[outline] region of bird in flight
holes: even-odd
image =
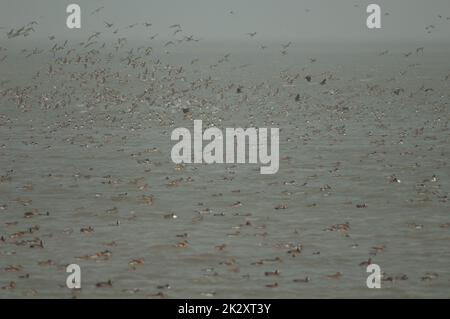
[[[291,44],[291,42],[286,43],[288,44],[282,44],[283,49],[286,50]]]
[[[250,37],[254,37],[257,33],[258,32],[251,32],[246,34],[250,36]]]
[[[96,38],[102,33],[98,32],[94,32],[88,39],[87,41],[90,41],[94,38]]]
[[[170,28],[181,28],[181,25],[179,24],[174,24],[170,26],[168,27]]]
[[[113,23],[109,23],[106,21],[104,21],[105,24],[107,28],[111,28],[114,24]]]
[[[196,41],[196,38],[195,40],[193,35],[189,35],[191,36],[186,36],[184,37],[185,41],[189,42],[192,41]]]
[[[91,12],[91,15],[93,15],[101,11],[104,7],[105,6],[102,6],[98,8]]]

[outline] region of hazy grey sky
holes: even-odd
[[[159,33],[162,37],[169,37],[171,33],[167,26],[177,23],[181,24],[184,34],[191,34],[206,41],[231,39],[245,41],[248,37],[247,32],[258,32],[254,40],[328,40],[399,39],[425,39],[450,40],[450,14],[450,0],[373,0],[369,1],[353,0],[167,0],[106,0],[102,1],[84,0],[0,0],[0,26],[7,28],[18,27],[32,20],[38,20],[37,32],[33,36],[54,34],[68,37],[87,34],[93,31],[101,31],[105,29],[103,21],[111,22],[121,28],[132,23],[148,21],[154,24],[150,30],[141,26],[128,30],[125,34],[140,37],[147,37],[151,34]],[[382,9],[382,30],[368,30],[365,23],[367,17],[366,6],[370,3],[378,3]],[[82,11],[82,30],[71,30],[66,27],[66,6],[71,3],[80,4]],[[436,27],[431,34],[427,34],[425,27],[433,23]],[[99,14],[91,15],[92,11],[101,6],[105,7]],[[8,29],[2,29],[0,41]]]

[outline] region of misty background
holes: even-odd
[[[249,41],[249,32],[258,32],[252,40],[261,41],[343,41],[448,41],[450,32],[450,1],[446,0],[386,0],[368,1],[346,0],[278,0],[231,0],[227,1],[211,0],[135,0],[123,1],[119,0],[97,1],[80,0],[72,1],[39,0],[35,1],[19,0],[0,0],[0,13],[1,41],[5,39],[5,33],[12,28],[17,28],[33,20],[39,21],[32,38],[40,36],[83,37],[95,31],[105,31],[105,20],[121,30],[121,34],[133,38],[147,38],[152,35],[159,34],[159,39],[172,38],[172,30],[167,27],[173,24],[180,24],[184,35],[192,35],[204,42],[225,41]],[[366,26],[366,6],[371,3],[380,4],[382,11],[382,28],[378,30],[369,30]],[[81,29],[67,29],[66,24],[66,6],[72,2],[81,6]],[[130,24],[144,22],[153,23],[149,29],[142,26],[123,29]],[[425,28],[430,25],[435,26],[429,34]],[[96,8],[104,7],[99,13],[91,14]]]

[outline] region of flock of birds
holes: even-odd
[[[432,205],[438,210],[448,210],[448,193],[441,181],[448,177],[448,143],[438,146],[448,133],[448,103],[436,97],[444,91],[427,83],[417,88],[391,86],[401,84],[407,72],[416,74],[421,63],[407,63],[406,69],[377,83],[371,80],[340,83],[345,76],[337,71],[315,71],[316,57],[310,58],[300,67],[282,70],[272,78],[248,79],[252,63],[234,65],[232,52],[221,54],[212,62],[194,58],[183,64],[165,62],[165,56],[178,45],[199,42],[201,38],[184,33],[180,23],[167,26],[174,39],[158,42],[158,33],[153,33],[139,46],[131,46],[123,30],[141,27],[152,31],[152,22],[135,23],[119,29],[113,22],[104,21],[104,31],[91,33],[80,42],[49,36],[50,45],[22,49],[16,59],[46,61],[41,68],[32,67],[29,79],[22,84],[2,75],[0,86],[0,118],[2,169],[0,180],[0,236],[0,259],[2,278],[10,278],[7,283],[2,280],[1,295],[19,290],[29,296],[40,296],[40,287],[25,285],[40,273],[28,263],[4,263],[32,254],[36,268],[54,268],[64,274],[66,264],[74,262],[119,263],[113,256],[126,244],[119,239],[127,227],[137,227],[146,221],[150,213],[155,219],[146,224],[149,234],[156,229],[168,229],[148,244],[151,256],[129,256],[125,269],[136,273],[162,251],[170,251],[181,264],[189,251],[201,240],[201,234],[218,223],[223,237],[212,235],[206,242],[216,242],[207,248],[196,248],[192,258],[199,258],[200,275],[195,274],[192,282],[197,283],[205,278],[213,287],[218,278],[237,276],[235,283],[256,278],[262,289],[282,290],[287,283],[306,284],[322,280],[336,282],[352,276],[339,269],[318,275],[305,273],[302,257],[314,263],[328,252],[312,242],[318,235],[342,243],[343,249],[360,251],[363,256],[355,265],[362,269],[393,249],[383,237],[373,237],[370,244],[358,244],[358,218],[328,223],[311,230],[302,225],[305,211],[315,212],[327,203],[336,204],[336,194],[342,194],[337,181],[359,171],[358,181],[362,180],[366,170],[363,165],[381,167],[383,196],[398,191],[409,175],[407,196],[410,205]],[[151,126],[154,140],[162,139],[169,144],[170,129],[180,126],[189,126],[190,120],[199,118],[213,126],[282,126],[281,174],[247,186],[236,165],[227,165],[220,174],[202,175],[203,167],[170,164],[164,143],[147,145],[141,138]],[[361,127],[370,151],[359,155],[356,160],[343,158],[331,163],[319,155],[306,164],[302,154],[308,150],[314,154],[315,145],[329,145],[337,155],[354,127],[368,122]],[[108,273],[92,285],[94,289],[121,289],[119,293],[143,294],[148,297],[170,297],[179,286],[178,282],[160,283],[150,291],[139,286],[124,288]],[[428,111],[416,104],[416,114],[406,114],[398,117],[417,116],[419,122],[408,125],[406,120],[397,126],[388,119],[391,110],[375,102],[381,97],[409,113],[404,104],[420,101],[433,104]],[[70,259],[51,253],[65,237],[86,239],[98,249],[73,255]],[[340,204],[357,216],[366,216],[361,211],[377,212],[377,202],[354,189],[355,199],[349,193]],[[65,193],[69,215],[82,216],[72,223],[65,223],[62,229],[50,223],[62,213],[45,205],[54,192],[56,198]],[[50,171],[43,171],[47,156],[37,150],[59,157],[64,148],[72,149],[75,154],[88,154],[90,168],[83,167],[68,155]],[[29,36],[37,31],[39,22],[34,21],[8,31],[0,52],[8,52],[7,41]],[[438,231],[448,231],[450,223],[444,220],[435,225],[418,223],[412,217],[402,226],[414,232],[433,227]],[[167,203],[182,197],[194,188],[200,201],[189,200],[177,211],[165,211]],[[106,149],[115,153],[126,172],[110,168],[101,158]],[[408,273],[383,273],[383,282],[396,284],[409,280]],[[433,282],[442,275],[434,270],[424,270],[418,280],[423,283]],[[424,46],[403,54],[407,58],[419,60],[425,53]],[[436,165],[434,173],[417,181],[422,166]],[[286,56],[293,43],[289,41],[280,45],[281,57]],[[239,246],[254,242],[251,254],[239,252]],[[203,297],[222,296],[213,288],[200,292]],[[412,166],[394,173],[399,158]],[[256,198],[266,202],[266,213],[258,212]],[[36,166],[21,172],[21,161],[32,162]],[[8,55],[0,58],[0,69],[7,70]],[[92,196],[103,209],[89,209]],[[314,165],[308,174],[297,169],[303,165]],[[397,146],[408,143],[415,145],[398,153]],[[92,240],[98,232],[111,241]],[[75,193],[80,198],[76,207],[69,201]],[[304,275],[282,277],[293,269]],[[253,40],[259,33],[250,31],[246,36]],[[322,216],[319,223],[338,218]],[[93,225],[74,226],[93,219]],[[186,224],[178,227],[170,226],[180,220]],[[90,197],[83,189],[97,190]],[[326,269],[340,266],[336,263],[327,264]],[[90,14],[99,15],[101,6]],[[390,55],[388,49],[377,55]],[[217,76],[230,72],[230,78]],[[17,138],[13,133],[27,132]],[[287,215],[289,222],[279,222]],[[259,43],[261,51],[268,47]],[[209,257],[205,261],[196,255]],[[63,279],[59,287],[65,290]]]

